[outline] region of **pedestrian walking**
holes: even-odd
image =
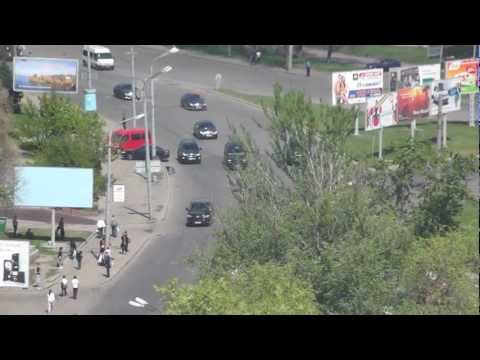
[[[53,308],[55,300],[55,296],[54,292],[50,289],[47,295],[47,302],[48,306],[47,313],[51,313],[53,310]]]
[[[65,275],[63,275],[61,282],[61,296],[68,296],[67,291],[68,285],[68,281]]]
[[[126,232],[125,230],[122,236],[122,240],[124,243],[124,249],[125,253],[128,253],[128,245],[130,242],[130,238],[128,236],[127,230]]]
[[[77,248],[75,240],[73,238],[71,239],[70,240],[70,257],[72,260],[75,259],[76,255],[76,250]]]
[[[112,262],[110,254],[106,250],[104,257],[104,265],[106,269],[107,274],[106,275],[107,279],[108,278],[110,277],[110,273],[111,263]]]
[[[75,275],[72,280],[73,298],[74,299],[76,300],[78,295],[79,283],[79,281]]]
[[[60,247],[57,256],[57,267],[61,269],[63,269],[63,247]]]
[[[122,235],[121,240],[121,254],[125,254],[126,252],[127,244],[127,240],[125,235]]]
[[[35,271],[36,276],[35,287],[37,287],[38,289],[42,288],[40,287],[41,277],[41,270],[39,265],[38,262]]]
[[[306,74],[307,77],[310,77],[311,67],[310,61],[307,60],[305,64]]]
[[[77,265],[77,269],[80,270],[81,268],[81,266],[83,255],[82,251],[78,251],[76,255]]]
[[[18,220],[16,212],[13,217],[13,222],[12,220],[13,228],[13,237],[16,238],[18,227]]]
[[[64,224],[64,220],[63,216],[61,217],[60,218],[59,223],[56,230],[56,234],[58,237],[58,232],[60,232],[60,240],[63,241],[65,236]]]
[[[102,239],[105,233],[105,229],[106,225],[104,220],[103,219],[99,219],[97,222],[97,237]]]
[[[115,215],[112,215],[111,224],[111,229],[112,237],[116,238],[117,237],[118,229],[118,223],[115,217]]]

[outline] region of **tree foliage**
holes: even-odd
[[[166,300],[166,313],[178,315],[223,315],[227,314],[240,315],[258,315],[315,314],[319,313],[313,290],[309,284],[295,277],[289,267],[279,266],[271,264],[257,265],[250,266],[246,271],[235,271],[227,273],[216,279],[207,277],[192,285],[178,286],[178,281],[174,279],[165,287],[155,287]]]

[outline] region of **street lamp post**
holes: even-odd
[[[152,117],[151,121],[152,125],[151,124],[152,132],[152,155],[154,159],[156,156],[156,146],[155,123],[155,104],[154,87],[154,83],[152,79],[151,89],[150,87],[151,92],[152,110],[151,117]],[[154,75],[153,74],[153,67],[156,61],[170,54],[178,53],[179,49],[174,46],[169,50],[153,59],[150,68],[150,76]],[[162,69],[162,72],[169,72],[173,67],[167,66]]]

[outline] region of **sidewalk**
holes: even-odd
[[[110,270],[110,278],[106,278],[106,269],[97,264],[97,255],[99,251],[99,240],[95,235],[95,225],[82,225],[82,229],[90,228],[92,235],[78,249],[84,252],[81,270],[78,270],[76,260],[65,259],[63,269],[48,279],[42,279],[42,289],[38,290],[32,286],[28,289],[10,288],[0,289],[0,314],[43,314],[46,308],[46,294],[51,287],[57,296],[57,304],[53,314],[77,314],[86,312],[90,299],[102,286],[111,281],[131,263],[152,237],[157,236],[161,229],[168,209],[170,183],[174,181],[166,173],[152,184],[152,215],[155,221],[150,222],[144,214],[147,208],[145,179],[139,175],[135,174],[135,162],[118,159],[112,162],[112,179],[118,179],[116,183],[125,185],[125,203],[112,203],[111,212],[119,222],[120,232],[116,238],[111,238],[113,264]],[[75,274],[80,281],[79,297],[77,301],[71,299],[59,297],[60,290],[59,283],[62,275],[66,275],[69,280],[69,294],[71,297],[71,280]],[[120,255],[120,236],[123,231],[127,231],[131,240],[128,254]],[[99,199],[99,217],[103,217],[105,209],[105,197]],[[106,118],[107,128],[117,129],[119,125]],[[36,222],[28,222],[35,226],[40,225]],[[78,227],[71,226],[72,231]]]

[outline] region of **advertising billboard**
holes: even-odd
[[[461,60],[447,61],[445,64],[445,78],[448,79],[459,78],[461,82],[461,94],[470,94],[477,93],[479,89],[478,88],[477,80],[478,72],[478,63],[479,59],[465,59]]]
[[[450,79],[448,80],[443,80],[435,81],[432,86],[430,101],[431,99],[430,115],[438,115],[439,110],[440,99],[442,102],[442,113],[446,113],[455,111],[459,111],[461,108],[460,79]]]
[[[366,117],[365,130],[368,131],[378,129],[383,126],[383,127],[387,127],[392,126],[398,124],[397,99],[397,92],[385,94],[379,97],[372,98],[368,98],[367,101]]]
[[[420,86],[430,86],[432,82],[441,79],[441,69],[440,64],[433,64],[431,65],[423,65],[390,69],[390,91],[395,91],[402,88],[410,88]]]
[[[43,167],[27,167],[15,167],[15,174],[19,187],[15,194],[15,198],[14,202],[15,206],[31,207],[64,208],[93,208],[93,196],[94,176],[93,169],[83,168]]]
[[[332,73],[332,105],[349,104],[354,104],[365,103],[367,98],[380,96],[383,92],[383,69],[367,69],[363,70]]]
[[[29,257],[30,241],[24,241],[0,240],[0,287],[15,287],[28,288],[29,284],[29,278],[30,256]]]
[[[54,91],[60,93],[65,93],[76,94],[78,90],[78,59],[50,58],[26,57],[15,57],[13,64],[13,85],[15,91],[24,92],[43,92]]]
[[[425,117],[429,115],[430,105],[430,86],[417,86],[419,87],[407,88],[402,88],[398,90],[397,95],[399,120],[410,119],[421,117]]]

